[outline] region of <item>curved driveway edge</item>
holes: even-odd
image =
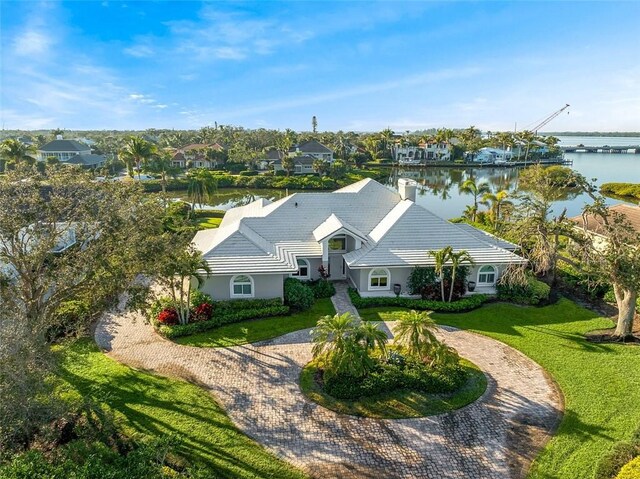
[[[137,313],[117,311],[103,315],[95,330],[95,342],[113,358],[128,365],[186,379],[197,383],[214,394],[240,429],[276,454],[318,478],[432,478],[499,479],[524,477],[531,461],[553,432],[561,416],[562,402],[560,393],[541,367],[519,352],[493,339],[452,328],[440,328],[438,336],[483,370],[488,378],[488,389],[479,400],[459,410],[432,417],[397,420],[379,420],[342,415],[326,409],[306,399],[298,387],[298,379],[302,368],[311,358],[308,328],[260,343],[226,348],[199,348],[179,345],[161,338]]]

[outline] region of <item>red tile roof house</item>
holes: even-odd
[[[219,228],[197,232],[192,243],[202,254],[211,271],[200,288],[215,299],[256,298],[283,298],[283,281],[289,277],[307,280],[320,278],[319,266],[329,271],[331,280],[346,280],[364,296],[394,296],[393,284],[399,284],[403,295],[408,295],[407,279],[415,266],[433,266],[434,262],[428,252],[452,245],[454,251],[468,250],[475,263],[467,279],[476,283],[475,293],[495,293],[495,283],[509,264],[522,264],[526,260],[514,253],[516,246],[468,225],[450,223],[415,203],[417,185],[413,180],[400,179],[398,193],[371,179],[366,179],[330,193],[296,193],[274,202],[261,199],[248,205],[231,209],[225,215]]]

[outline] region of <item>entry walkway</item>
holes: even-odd
[[[360,317],[358,312],[351,300],[348,293],[348,283],[341,281],[337,282],[334,282],[336,293],[331,299],[337,314],[343,314],[347,312],[351,313],[356,319]]]
[[[512,348],[489,338],[450,328],[440,328],[438,336],[482,369],[488,377],[488,390],[479,400],[460,410],[433,417],[398,420],[377,420],[341,415],[307,400],[300,390],[298,380],[301,370],[312,357],[308,328],[261,343],[227,348],[199,348],[179,345],[161,338],[137,313],[119,311],[102,316],[95,333],[96,342],[112,358],[128,365],[192,381],[209,390],[225,408],[237,427],[276,454],[302,469],[315,478],[368,478],[499,479],[524,477],[527,467],[553,431],[560,415],[561,401],[557,390],[538,365]],[[342,299],[347,289],[337,286]]]

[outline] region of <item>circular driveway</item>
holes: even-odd
[[[462,478],[523,478],[531,461],[553,432],[561,416],[562,400],[558,390],[538,365],[517,351],[495,340],[468,332],[444,327],[439,329],[438,336],[485,372],[488,378],[488,389],[479,400],[459,410],[432,417],[396,420],[379,420],[342,415],[326,409],[306,399],[299,389],[298,378],[302,368],[311,358],[308,328],[267,341],[228,348],[197,348],[175,344],[160,337],[135,313],[114,312],[104,315],[99,321],[95,334],[96,342],[113,358],[128,365],[182,378],[199,384],[212,392],[239,428],[271,451],[317,478]],[[392,328],[392,323],[383,323],[381,327]]]

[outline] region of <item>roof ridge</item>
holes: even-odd
[[[391,229],[406,213],[413,205],[417,206],[413,201],[406,199],[398,202],[385,216],[372,230],[369,234],[369,237],[377,243],[380,242]]]

